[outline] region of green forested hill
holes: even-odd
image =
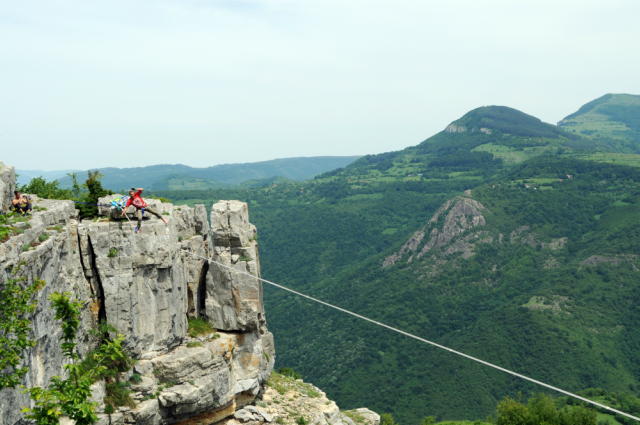
[[[567,116],[558,123],[564,130],[595,139],[614,139],[632,142],[636,145],[640,143],[640,96],[627,94],[607,94],[584,105],[576,112]]]
[[[456,131],[460,131],[460,127],[464,128],[466,131],[491,133],[495,131],[526,137],[559,138],[560,136],[576,141],[579,137],[553,125],[545,123],[537,118],[512,108],[501,106],[487,106],[472,110],[459,119],[452,123],[452,127],[456,127]]]
[[[640,374],[640,243],[640,156],[614,151],[617,145],[598,146],[593,140],[557,132],[534,118],[506,108],[496,115],[491,109],[472,111],[461,124],[466,129],[439,133],[416,146],[397,152],[366,156],[343,169],[323,174],[312,181],[287,183],[242,190],[172,191],[155,193],[179,203],[210,203],[227,197],[250,203],[251,220],[258,228],[263,277],[388,324],[571,391],[598,387],[618,393],[638,394]],[[541,388],[266,286],[265,296],[268,324],[276,339],[278,366],[292,366],[346,409],[363,406],[392,414],[403,424],[415,424],[429,414],[446,420],[486,418],[505,395],[532,394]],[[493,119],[492,131],[473,131],[472,122]],[[511,119],[518,119],[519,132],[507,128]]]

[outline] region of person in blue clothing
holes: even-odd
[[[142,210],[146,210],[146,211],[155,215],[159,218],[166,224],[169,222],[159,213],[151,207],[147,206],[146,202],[142,199],[141,195],[144,189],[142,188],[132,188],[129,193],[130,197],[125,206],[123,211],[127,212],[126,211],[130,205],[133,205],[136,209],[138,224],[136,228],[136,234],[141,232],[142,217],[143,213]]]

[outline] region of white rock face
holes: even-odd
[[[10,207],[11,203],[11,199],[14,197],[13,192],[15,189],[15,168],[9,165],[5,165],[1,160],[0,163],[0,213],[6,213]]]
[[[467,130],[467,128],[463,126],[459,126],[454,124],[449,124],[445,129],[444,131],[450,133],[462,132],[466,132]]]
[[[270,422],[269,418],[281,425],[297,425],[301,417],[310,425],[380,425],[380,416],[371,410],[364,408],[341,412],[335,402],[328,399],[323,391],[308,383],[274,374],[271,379],[273,386],[268,386],[262,397],[263,404],[255,410],[251,410],[248,405],[245,409],[247,413],[260,416],[259,421]],[[246,414],[239,417],[231,418],[220,425],[238,425],[245,422]]]
[[[97,306],[92,289],[84,275],[78,247],[77,232],[78,224],[73,202],[67,201],[42,201],[34,200],[39,206],[46,207],[48,211],[36,212],[28,223],[30,227],[21,234],[17,234],[4,243],[0,243],[0,284],[6,283],[8,277],[18,277],[25,276],[29,284],[36,278],[46,280],[46,285],[36,294],[37,302],[37,309],[32,320],[32,337],[38,341],[37,346],[26,352],[25,361],[30,370],[23,382],[26,386],[45,386],[52,376],[61,374],[64,361],[61,355],[60,344],[61,329],[54,319],[54,311],[50,309],[51,303],[47,298],[56,291],[74,293],[81,299],[88,301],[82,313],[82,320],[79,332],[79,352],[84,355],[94,342],[88,335],[87,330],[95,325]],[[0,391],[0,424],[5,425],[20,423],[22,406],[29,406],[29,399],[18,389]],[[12,271],[21,262],[25,263],[15,275]],[[49,235],[43,243],[38,239],[42,236]],[[61,226],[61,233],[52,226]]]
[[[255,227],[249,223],[247,204],[236,201],[222,201],[214,206],[211,216],[215,246],[204,206],[189,207],[145,200],[169,221],[168,226],[151,214],[146,214],[141,234],[134,234],[133,210],[129,212],[132,223],[107,208],[100,208],[99,220],[79,220],[73,201],[33,200],[47,211],[35,211],[25,231],[0,244],[0,285],[6,281],[13,267],[25,262],[17,276],[27,276],[27,284],[37,278],[46,280],[46,286],[37,295],[37,309],[32,318],[33,333],[38,345],[27,352],[25,360],[30,370],[23,382],[26,386],[45,386],[53,375],[61,375],[64,362],[60,348],[60,328],[47,297],[54,292],[70,292],[86,302],[82,315],[78,349],[82,355],[99,344],[87,331],[104,319],[126,337],[124,345],[128,353],[139,360],[134,371],[143,375],[142,382],[133,386],[138,403],[135,409],[123,409],[110,417],[102,414],[104,387],[97,385],[95,395],[101,423],[171,424],[194,420],[207,425],[232,416],[236,410],[250,403],[261,392],[275,361],[273,338],[266,328],[261,287]],[[21,409],[30,402],[18,389],[0,392],[0,425],[23,424]],[[188,317],[203,317],[219,331],[195,338],[188,337]],[[1,165],[0,197],[12,190],[15,178],[13,167]],[[214,260],[251,275],[240,275],[189,253]],[[113,197],[100,199],[99,204],[108,204]],[[50,235],[44,242],[40,242],[40,235]]]
[[[211,217],[215,247],[213,251],[213,262],[210,266],[206,286],[205,315],[216,329],[251,331],[258,329],[265,324],[261,282],[255,278],[260,276],[260,269],[256,238],[257,238],[257,229],[249,223],[247,204],[237,201],[221,201],[213,205]]]

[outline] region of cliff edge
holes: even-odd
[[[10,233],[0,244],[0,287],[10,278],[25,277],[25,286],[40,278],[47,283],[36,295],[38,308],[30,317],[36,346],[25,351],[24,364],[29,370],[22,385],[47,387],[52,377],[62,375],[65,362],[60,345],[61,330],[48,297],[55,292],[69,292],[84,303],[76,348],[81,357],[98,347],[101,341],[89,331],[100,323],[112,324],[125,338],[123,348],[137,361],[132,369],[119,374],[117,380],[130,388],[130,406],[115,406],[115,412],[106,413],[108,388],[103,380],[92,387],[100,425],[133,424],[157,425],[164,424],[197,425],[277,422],[294,425],[303,422],[310,425],[345,424],[379,425],[379,416],[365,408],[349,415],[342,412],[316,388],[274,373],[275,351],[272,334],[267,329],[262,294],[256,227],[250,223],[247,204],[239,201],[220,201],[212,206],[209,220],[203,204],[192,208],[151,199],[144,200],[169,221],[167,225],[150,213],[145,216],[140,234],[135,233],[134,207],[121,216],[109,207],[100,207],[97,218],[80,220],[74,202],[42,199],[32,195],[34,209],[32,217],[9,216],[6,225]],[[0,391],[0,425],[26,425],[21,409],[32,404],[19,388]],[[14,168],[0,163],[0,213],[7,213],[15,182]],[[210,332],[189,333],[189,319],[200,319],[210,325]],[[99,199],[99,204],[108,205],[113,196]],[[290,401],[295,410],[286,408]]]
[[[31,319],[36,346],[24,353],[29,372],[22,382],[28,386],[46,386],[53,376],[62,374],[65,360],[60,349],[60,326],[56,323],[48,296],[55,292],[70,292],[85,303],[78,338],[78,351],[82,356],[100,344],[88,331],[102,321],[112,325],[126,338],[123,347],[137,361],[133,369],[119,377],[125,383],[135,372],[141,381],[131,385],[132,396],[137,403],[135,408],[119,407],[113,415],[100,414],[100,424],[134,423],[141,424],[210,424],[221,420],[253,401],[264,388],[275,361],[273,338],[266,326],[262,296],[255,227],[249,223],[247,204],[236,201],[219,201],[211,210],[212,231],[203,204],[193,208],[147,199],[168,221],[167,225],[155,217],[145,217],[140,234],[134,234],[135,223],[123,217],[115,218],[109,208],[101,208],[95,220],[79,220],[74,202],[39,199],[33,195],[35,210],[31,218],[13,217],[7,223],[12,235],[0,244],[0,284],[9,278],[26,277],[25,285],[37,278],[47,282],[37,294],[37,308]],[[20,409],[31,404],[29,398],[16,389],[2,391],[0,398],[0,425],[25,424]],[[188,318],[202,318],[214,326],[210,335],[188,336]],[[15,176],[12,167],[2,166],[2,190],[13,188]],[[94,385],[94,400],[99,403],[98,412],[104,412],[104,382]],[[231,268],[208,264],[206,257]],[[10,274],[21,263],[17,277]],[[100,204],[108,204],[111,199],[101,199]]]

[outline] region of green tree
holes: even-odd
[[[519,400],[515,400],[507,397],[498,404],[497,408],[498,412],[497,425],[529,425],[531,420],[531,414],[528,408],[520,402],[521,400],[521,394],[519,394]]]
[[[597,425],[597,414],[595,410],[582,406],[577,406],[572,409],[566,407],[561,411],[559,415],[559,419],[558,423],[561,425]]]
[[[41,198],[50,199],[71,200],[78,201],[77,207],[80,209],[80,218],[92,218],[98,215],[98,206],[99,198],[104,197],[114,192],[103,188],[100,180],[104,176],[97,171],[88,171],[88,179],[81,185],[77,183],[77,173],[70,173],[66,174],[72,179],[72,189],[61,189],[57,181],[48,182],[42,177],[38,177],[31,180],[29,184],[18,188],[22,192],[36,195]]]
[[[71,178],[72,182],[72,191],[74,198],[78,199],[82,196],[83,191],[82,187],[78,184],[77,177],[77,172],[72,172],[74,173],[67,173],[67,177],[68,176]]]
[[[421,421],[421,425],[434,425],[435,421],[435,416],[427,416],[429,417],[426,417]]]
[[[381,425],[398,425],[400,424],[396,423],[394,418],[392,414],[388,413],[383,413],[381,416]]]
[[[535,398],[531,398],[526,406],[521,403],[521,393],[518,393],[518,401],[507,397],[497,405],[498,415],[497,425],[537,425],[541,424],[550,425],[596,425],[597,421],[597,415],[596,411],[581,405],[569,407],[565,406],[562,410],[558,411],[553,400],[550,396],[543,394],[538,394]]]
[[[100,198],[114,193],[111,191],[103,188],[100,180],[104,176],[97,171],[88,171],[88,178],[84,184],[80,187],[88,191],[81,199],[82,203],[78,204],[78,208],[80,209],[80,214],[81,218],[92,218],[98,215],[98,207],[94,204],[98,204]]]
[[[29,183],[16,189],[24,193],[34,194],[41,198],[50,199],[69,199],[72,194],[70,190],[59,188],[59,184],[56,180],[48,182],[41,176],[32,179]]]
[[[29,337],[31,321],[24,316],[35,311],[36,301],[32,299],[33,294],[39,290],[44,285],[44,281],[36,279],[33,284],[25,286],[21,284],[27,277],[15,278],[8,278],[0,293],[0,391],[4,388],[13,388],[20,383],[21,378],[28,372],[28,367],[20,367],[24,349],[35,346],[35,341]],[[13,276],[19,272],[21,264],[12,270]]]
[[[548,395],[540,393],[534,398],[533,398],[528,401],[528,409],[532,417],[536,418],[536,423],[543,423],[554,424],[558,422],[558,412],[552,398]]]
[[[24,389],[36,403],[32,409],[25,407],[22,411],[26,413],[25,418],[35,420],[38,425],[47,425],[58,424],[60,416],[66,416],[75,421],[77,425],[85,425],[92,424],[98,419],[95,412],[96,404],[88,401],[91,396],[91,391],[90,387],[100,375],[106,373],[107,365],[116,362],[127,362],[127,357],[122,348],[123,335],[117,335],[113,341],[105,340],[97,351],[93,352],[89,368],[83,363],[76,351],[76,336],[80,323],[80,310],[83,304],[78,300],[71,300],[69,293],[61,294],[56,292],[48,298],[53,302],[53,307],[56,311],[55,319],[60,320],[63,333],[61,339],[64,341],[61,346],[63,355],[69,359],[70,363],[64,366],[67,378],[56,376],[51,379],[51,383],[47,388],[35,387]]]

